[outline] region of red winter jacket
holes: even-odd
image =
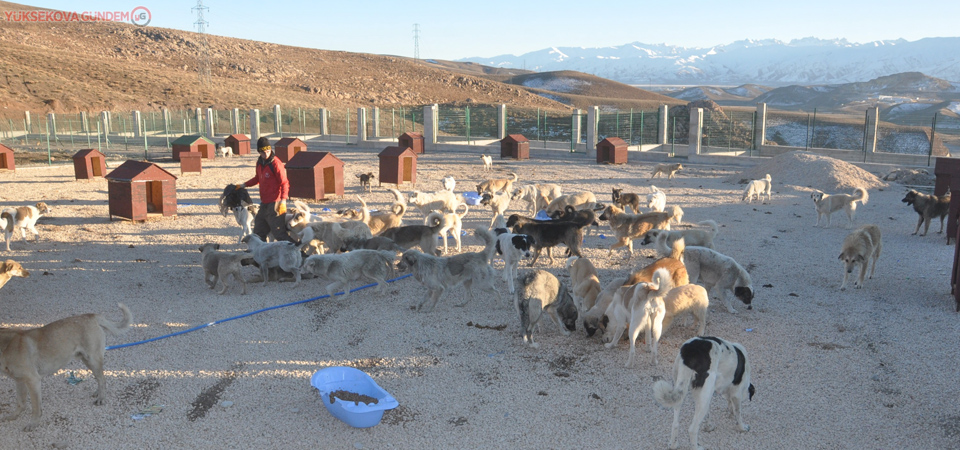
[[[289,191],[289,182],[284,165],[273,153],[266,161],[262,157],[258,158],[256,169],[256,176],[246,182],[245,185],[248,187],[259,185],[259,191],[261,203],[274,203],[279,201],[288,199]]]

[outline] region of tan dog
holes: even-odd
[[[463,206],[464,210],[463,214],[451,213],[443,213],[440,211],[433,211],[443,215],[441,222],[443,225],[439,232],[444,244],[443,251],[446,255],[448,246],[448,233],[452,231],[453,238],[456,243],[456,249],[458,253],[462,250],[461,244],[462,228],[463,219],[469,211],[468,205],[462,203],[458,206]],[[428,216],[424,221],[424,225],[430,225],[431,217]]]
[[[641,214],[628,214],[615,205],[608,205],[598,219],[608,221],[618,241],[610,246],[608,255],[612,255],[614,248],[627,247],[631,257],[633,253],[633,239],[640,238],[653,229],[665,229],[672,217],[669,212],[656,212]]]
[[[830,216],[835,212],[842,208],[847,214],[850,224],[853,224],[856,208],[856,202],[859,201],[863,204],[867,204],[869,196],[867,191],[863,187],[859,187],[854,190],[853,195],[843,194],[827,194],[820,191],[816,191],[810,195],[815,204],[815,208],[818,215],[816,226],[820,227],[821,219],[826,217],[826,227],[830,227],[831,223]]]
[[[518,178],[516,174],[511,172],[507,174],[512,176],[511,178],[497,179],[489,179],[477,185],[477,194],[481,195],[486,192],[492,193],[503,192],[510,195],[513,189],[513,183],[517,182]]]
[[[587,311],[591,309],[595,303],[602,289],[599,281],[597,269],[587,258],[572,257],[567,260],[567,266],[569,273],[573,296],[580,311]]]
[[[683,169],[682,163],[676,163],[674,164],[660,164],[656,165],[654,170],[650,178],[652,181],[652,178],[660,176],[662,174],[667,174],[669,179],[674,178],[676,172]]]
[[[243,263],[245,259],[251,265],[254,257],[249,253],[244,252],[230,253],[216,251],[220,248],[219,244],[211,243],[205,243],[198,248],[202,255],[202,266],[204,273],[204,280],[212,290],[217,286],[218,282],[222,284],[222,289],[218,291],[219,295],[223,295],[230,286],[227,282],[227,276],[232,275],[235,282],[239,283],[241,287],[241,295],[245,295],[246,291],[246,285],[241,273]]]
[[[118,304],[124,319],[119,323],[113,322],[98,314],[83,314],[62,319],[38,328],[22,330],[4,328],[0,330],[0,367],[3,373],[17,381],[17,408],[2,420],[16,420],[26,408],[26,401],[28,393],[32,406],[31,420],[23,431],[31,431],[39,425],[41,414],[41,377],[54,374],[75,358],[79,358],[92,372],[97,382],[97,390],[93,395],[96,399],[94,404],[99,405],[105,401],[105,380],[103,370],[105,350],[105,330],[116,335],[129,326],[133,319],[129,310],[124,304]]]
[[[29,272],[22,267],[19,263],[9,259],[0,264],[0,289],[13,277],[21,277],[25,278],[30,276]]]
[[[4,229],[6,244],[6,250],[10,252],[10,242],[15,231],[20,229],[20,234],[26,244],[27,241],[26,232],[28,229],[35,235],[35,242],[39,242],[39,233],[35,227],[36,223],[40,217],[53,211],[48,205],[43,202],[39,202],[34,206],[24,206],[5,209],[0,215],[5,223]]]
[[[876,225],[863,225],[852,232],[844,239],[839,259],[844,262],[844,277],[840,289],[844,291],[849,276],[856,265],[860,264],[860,271],[858,279],[853,286],[858,289],[862,288],[868,265],[871,265],[869,278],[873,279],[876,264],[882,250],[881,231]]]
[[[571,206],[577,210],[586,209],[594,209],[598,204],[595,194],[591,192],[585,191],[577,193],[562,195],[555,198],[546,206],[545,210],[546,214],[552,218],[557,217],[564,212],[567,206]]]
[[[636,340],[641,331],[645,331],[645,341],[652,354],[652,364],[658,365],[658,342],[664,330],[668,329],[677,316],[690,312],[695,318],[698,325],[696,335],[701,337],[704,333],[709,302],[709,295],[704,287],[694,284],[674,287],[668,270],[662,268],[655,271],[652,282],[646,283],[639,283],[630,302],[630,325],[628,338],[630,342],[630,352],[626,367],[631,367],[636,356]]]

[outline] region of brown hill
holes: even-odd
[[[0,106],[19,115],[22,110],[64,112],[128,109],[179,109],[196,107],[233,108],[270,108],[274,103],[286,107],[330,108],[416,106],[428,104],[507,104],[519,107],[566,110],[570,107],[517,86],[502,83],[479,76],[453,72],[408,58],[318,50],[208,35],[207,41],[211,82],[202,86],[197,71],[201,36],[196,33],[123,23],[56,23],[4,22],[0,33]],[[42,9],[0,1],[0,10]]]

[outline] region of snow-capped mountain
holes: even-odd
[[[864,81],[891,74],[905,72],[920,72],[933,77],[960,82],[960,37],[943,38],[926,38],[915,41],[900,40],[852,43],[844,39],[830,40],[807,38],[784,42],[776,40],[744,40],[708,48],[689,48],[659,44],[652,45],[636,42],[620,46],[600,48],[555,47],[519,55],[504,55],[487,58],[475,57],[459,60],[496,67],[546,71],[574,70],[629,84],[717,84],[738,85],[746,83],[757,83],[775,86],[794,84],[834,84]]]

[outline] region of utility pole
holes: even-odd
[[[420,60],[419,51],[419,24],[415,23],[413,28],[414,40],[414,60]]]
[[[205,20],[204,15],[205,11],[209,11],[208,7],[204,6],[203,0],[197,0],[196,6],[191,9],[197,13],[197,19],[194,23],[197,29],[198,35],[198,60],[197,64],[199,81],[201,86],[209,87],[211,82],[210,77],[210,68],[208,44],[205,28],[210,23]]]

